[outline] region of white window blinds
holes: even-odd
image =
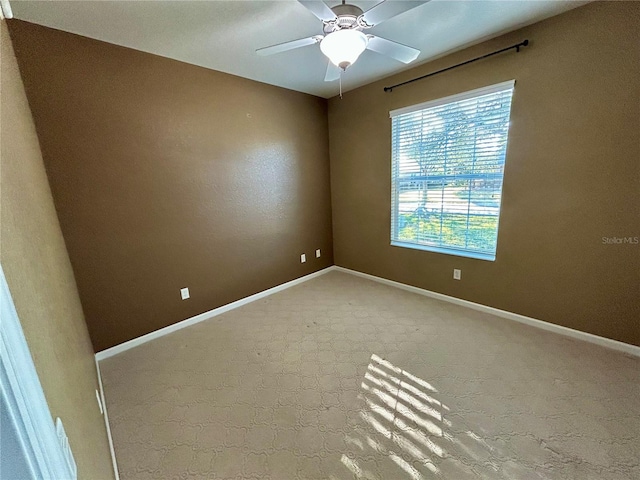
[[[489,260],[495,260],[503,178],[511,102],[514,80],[496,85],[397,110],[391,111],[392,125],[392,204],[391,245],[416,248]]]

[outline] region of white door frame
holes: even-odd
[[[68,441],[60,423],[57,432],[42,389],[1,265],[0,266],[0,393],[4,398],[8,407],[8,413],[13,422],[34,480],[38,479],[77,480],[77,469],[68,445]]]

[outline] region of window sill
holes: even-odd
[[[391,241],[391,246],[406,248],[425,251],[469,258],[488,261],[495,261],[495,255],[485,254],[465,251],[448,248],[415,244],[411,243],[395,241]]]

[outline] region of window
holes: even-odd
[[[495,261],[504,166],[505,162],[511,100],[515,81],[511,81],[390,112],[392,120],[392,200],[391,245],[419,249]]]

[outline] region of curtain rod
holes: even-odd
[[[461,66],[501,53],[514,49],[519,52],[521,47],[525,47],[529,45],[529,40],[525,38],[525,40],[517,44],[486,54],[464,62],[439,70],[413,79],[390,86],[384,88],[384,92],[391,92],[395,88],[403,86],[426,78]]]

